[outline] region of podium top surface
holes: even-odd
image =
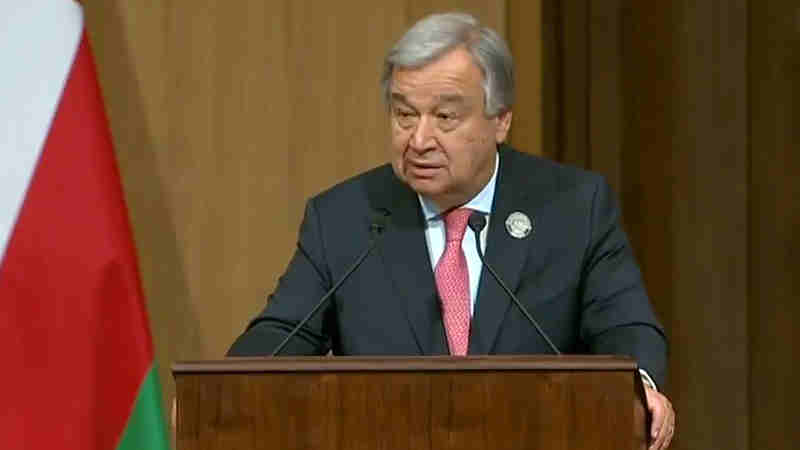
[[[232,357],[219,360],[195,361],[180,361],[172,364],[173,375],[201,373],[258,373],[281,372],[358,372],[455,371],[633,371],[637,369],[636,361],[629,357],[612,355],[483,355],[458,357],[448,356],[375,356],[371,357],[355,356],[267,357]]]

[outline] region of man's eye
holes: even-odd
[[[417,116],[415,112],[408,110],[396,109],[394,112],[395,121],[400,127],[405,129],[409,128],[413,126],[417,120]]]
[[[438,115],[437,113],[437,118],[444,121],[451,121],[456,119],[456,116],[452,114],[446,113],[439,113]]]

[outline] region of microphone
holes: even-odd
[[[314,307],[292,330],[276,348],[272,351],[271,356],[277,356],[285,347],[288,343],[299,331],[321,308],[338,289],[361,264],[376,246],[387,226],[389,211],[383,210],[374,215],[369,226],[371,236],[369,245],[359,256],[340,279],[328,290]]]
[[[561,355],[561,353],[548,336],[541,328],[538,323],[510,289],[509,289],[496,272],[488,263],[485,259],[481,248],[480,237],[480,233],[486,225],[486,220],[485,215],[475,210],[471,215],[468,221],[469,228],[475,233],[475,241],[478,254],[483,264],[489,271],[496,281],[512,300],[530,323],[534,326],[540,336],[544,339],[555,355]]]

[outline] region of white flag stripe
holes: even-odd
[[[3,257],[32,175],[45,141],[80,40],[83,29],[82,11],[78,3],[68,0],[0,0],[0,60],[2,64],[0,71],[0,263]]]

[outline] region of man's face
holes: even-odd
[[[486,184],[494,171],[496,144],[505,140],[511,121],[511,111],[505,112],[491,119],[484,116],[483,74],[464,48],[456,48],[424,67],[415,69],[395,69],[390,86],[390,110],[392,137],[392,165],[396,175],[418,193],[433,200],[443,211],[470,201]]]

